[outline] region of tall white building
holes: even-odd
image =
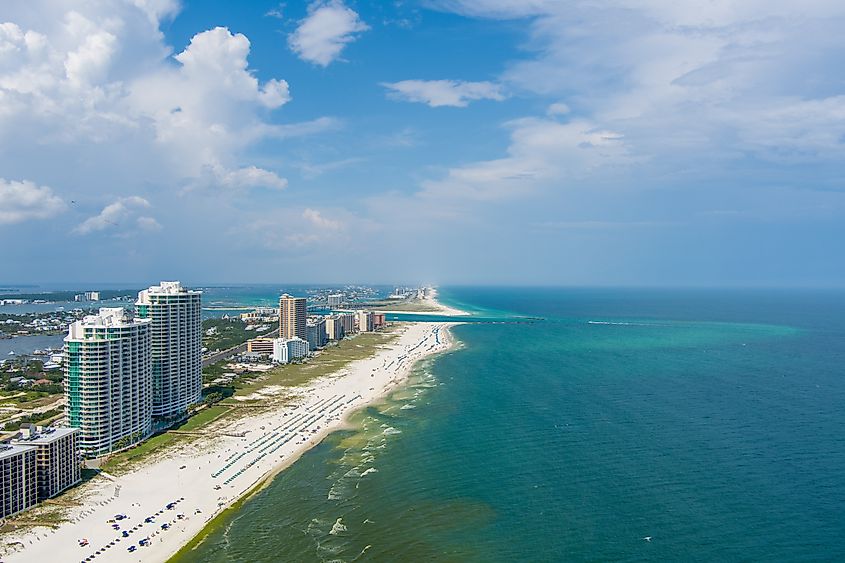
[[[285,364],[297,359],[307,356],[309,347],[308,342],[299,338],[283,339],[285,338],[278,338],[273,340],[273,353],[272,357],[274,362]]]
[[[97,315],[88,316],[70,325],[64,348],[66,415],[69,427],[80,428],[79,447],[84,457],[96,457],[131,446],[149,436],[151,429],[152,400],[151,391],[151,321],[147,319],[130,319],[123,308],[102,308]]]
[[[201,292],[184,289],[179,282],[161,282],[161,284],[140,292],[136,304],[136,317],[151,319],[152,347],[152,413],[154,417],[169,418],[180,416],[185,413],[189,406],[200,401],[202,386],[202,357]]]

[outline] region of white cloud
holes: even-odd
[[[485,99],[500,101],[504,100],[505,96],[500,85],[485,81],[479,82],[469,82],[449,80],[405,80],[393,83],[383,83],[383,87],[390,89],[389,96],[395,99],[424,103],[432,107],[448,106],[459,107],[466,107],[470,101]]]
[[[305,208],[302,215],[304,219],[313,225],[320,228],[335,231],[340,230],[344,225],[340,222],[324,217],[320,211],[309,208]]]
[[[547,115],[552,116],[564,115],[569,114],[571,110],[567,104],[561,102],[550,104],[550,106],[547,109]]]
[[[348,7],[340,0],[332,0],[324,1],[318,0],[309,5],[307,17],[301,20],[296,30],[288,36],[288,43],[291,49],[303,60],[325,67],[338,59],[346,46],[357,38],[357,34],[369,29],[356,12]]]
[[[0,225],[17,223],[35,219],[46,219],[54,216],[63,211],[66,206],[62,199],[55,195],[49,187],[39,186],[29,180],[17,181],[11,181],[0,178]]]
[[[257,185],[281,188],[287,181],[246,161],[248,149],[260,140],[316,133],[336,126],[336,120],[321,118],[302,124],[271,123],[266,115],[291,100],[288,82],[277,78],[259,82],[248,65],[250,42],[245,36],[221,27],[195,34],[188,45],[172,58],[157,23],[179,11],[179,3],[172,0],[125,0],[121,2],[74,3],[70,0],[35,0],[26,3],[12,2],[2,15],[11,20],[0,24],[0,147],[15,147],[17,156],[11,157],[11,150],[0,151],[0,167],[16,166],[17,174],[28,174],[27,166],[38,169],[45,151],[57,151],[51,169],[79,172],[74,163],[97,153],[99,160],[97,178],[77,179],[76,185],[88,185],[92,191],[125,184],[128,178],[141,184],[188,185],[202,181],[210,167],[214,169],[222,187]],[[140,193],[138,185],[125,187],[125,193]],[[51,17],[34,17],[37,12]]]
[[[800,4],[783,0],[719,0],[702,4],[664,0],[561,3],[556,0],[432,0],[437,7],[472,17],[520,19],[528,24],[527,55],[507,65],[499,80],[510,90],[530,93],[552,101],[543,116],[511,122],[511,139],[503,157],[452,167],[443,177],[423,182],[419,196],[432,200],[493,199],[522,195],[551,187],[559,190],[602,185],[646,190],[670,186],[698,189],[703,184],[725,183],[726,173],[734,185],[753,184],[777,174],[768,168],[773,164],[784,170],[797,162],[836,166],[845,156],[845,102],[838,79],[830,71],[845,55],[845,44],[837,30],[845,24],[845,4],[831,0],[817,0]],[[416,100],[429,102],[420,83],[406,89]],[[802,174],[798,181],[803,188],[809,180]],[[818,183],[836,181],[816,176]]]
[[[604,169],[623,167],[634,162],[624,139],[620,133],[604,130],[586,119],[562,123],[552,119],[525,118],[506,123],[511,132],[507,156],[498,159],[476,162],[450,169],[444,178],[426,181],[422,183],[421,197],[454,200],[494,200],[524,196],[541,186],[581,180]]]
[[[161,228],[156,220],[147,216],[139,216],[139,214],[152,207],[148,200],[138,196],[129,196],[118,200],[104,207],[102,211],[97,215],[87,219],[74,229],[75,233],[83,235],[110,229],[126,232],[132,224],[145,230],[157,230]]]
[[[163,228],[155,218],[146,216],[142,216],[137,218],[136,223],[139,229],[144,231],[153,232],[159,231]]]
[[[280,190],[286,188],[288,183],[286,179],[280,177],[273,172],[253,166],[242,168],[235,170],[227,170],[219,166],[215,166],[210,169],[214,179],[214,183],[228,189],[245,189],[257,187],[276,189]]]

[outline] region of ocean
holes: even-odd
[[[549,288],[444,288],[441,299],[494,322],[464,324],[453,329],[460,348],[418,365],[409,383],[380,404],[370,406],[352,417],[353,429],[331,435],[276,478],[181,561],[671,561],[845,560],[845,293],[836,291],[571,289]]]

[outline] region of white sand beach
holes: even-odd
[[[205,427],[206,436],[182,446],[173,445],[164,456],[157,456],[131,472],[115,477],[101,474],[82,486],[86,501],[84,506],[69,509],[69,520],[55,528],[39,527],[4,535],[0,540],[6,549],[1,561],[83,561],[90,557],[89,561],[165,561],[201,531],[208,521],[257,485],[294,461],[304,452],[320,442],[329,432],[341,428],[350,413],[386,394],[404,381],[414,363],[425,357],[448,349],[452,342],[447,323],[409,323],[402,326],[397,339],[379,349],[373,357],[353,362],[337,373],[314,382],[303,389],[292,404],[243,416],[234,422],[222,420]],[[117,515],[126,515],[123,519],[109,524]],[[146,539],[147,546],[139,547],[139,541]],[[84,537],[88,546],[79,547]]]

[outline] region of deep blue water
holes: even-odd
[[[453,288],[441,292],[446,303],[470,305],[480,316],[531,316],[545,319],[534,323],[473,323],[453,329],[463,347],[420,366],[407,388],[354,416],[355,430],[335,434],[297,461],[187,559],[201,561],[650,561],[844,560],[845,548],[845,293],[832,291],[712,291]]]

